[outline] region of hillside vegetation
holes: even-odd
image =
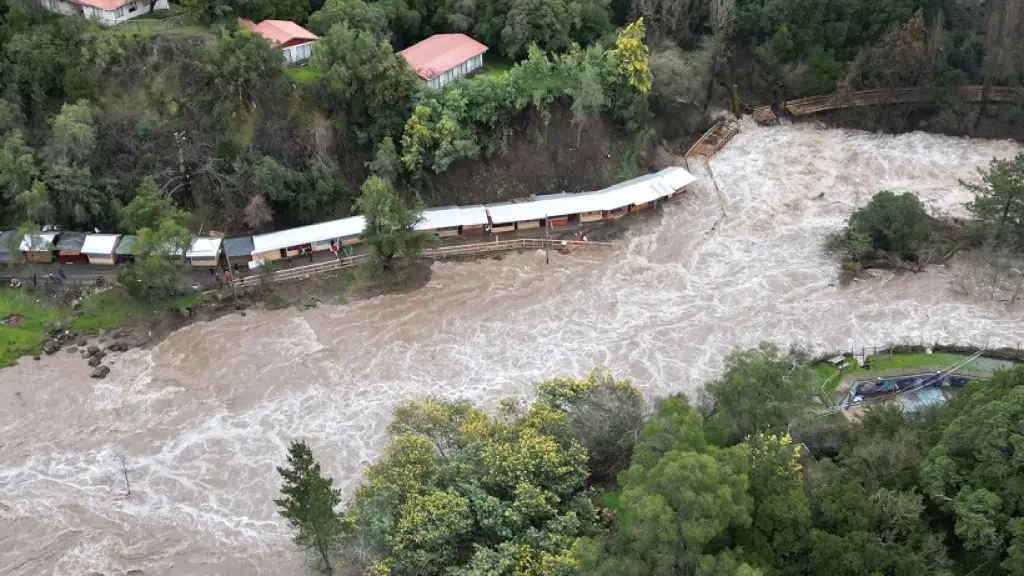
[[[341,563],[361,574],[400,576],[461,575],[754,576],[1024,574],[1024,520],[1020,482],[1020,424],[1024,415],[1024,369],[998,373],[988,381],[969,384],[948,404],[909,414],[894,406],[878,405],[855,425],[841,417],[809,419],[809,398],[821,384],[801,353],[781,353],[773,344],[730,354],[722,377],[706,386],[714,407],[706,416],[680,396],[662,399],[648,412],[637,388],[600,370],[585,379],[557,378],[537,384],[537,400],[525,407],[507,400],[493,417],[463,401],[418,400],[396,407],[384,456],[366,470],[364,482],[339,514],[340,498],[303,442],[293,443],[283,475],[281,513],[296,530],[296,543],[316,558],[315,563],[329,572]]]
[[[1019,0],[998,0],[990,3],[841,0],[505,0],[483,3],[472,0],[256,0],[185,0],[171,9],[112,29],[48,13],[35,0],[0,0],[0,225],[56,223],[69,228],[127,230],[119,215],[147,177],[188,214],[188,228],[243,233],[350,214],[366,176],[379,175],[410,200],[436,204],[505,199],[530,193],[596,188],[648,167],[653,136],[674,137],[700,130],[707,104],[717,101],[726,107],[769,100],[774,86],[790,97],[842,89],[915,85],[932,86],[940,97],[957,84],[1019,85],[1024,52]],[[489,46],[487,70],[439,92],[427,90],[396,52],[435,33],[466,32]],[[286,68],[279,53],[262,39],[238,28],[238,17],[292,19],[322,36],[306,68]],[[991,115],[1012,135],[1019,125],[1016,106],[989,109],[940,98],[939,108],[927,110],[930,128],[969,133]],[[924,113],[917,107],[897,111],[900,126]]]

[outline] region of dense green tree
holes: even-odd
[[[679,399],[665,402],[654,419],[655,430],[644,430],[631,467],[619,477],[622,493],[617,514],[617,531],[611,535],[605,547],[595,540],[582,541],[575,551],[582,573],[605,575],[671,575],[683,573],[699,573],[702,565],[715,573],[717,561],[706,557],[713,552],[709,545],[732,529],[744,529],[750,525],[752,504],[748,491],[749,455],[745,446],[723,449],[702,445],[703,430],[699,414]],[[683,440],[664,442],[674,429]]]
[[[803,540],[812,525],[810,502],[803,489],[799,452],[788,435],[781,436],[758,434],[746,439],[745,443],[750,458],[749,489],[752,505],[750,526],[737,531],[736,540],[744,555],[756,566],[781,566],[793,565],[798,562],[803,549]]]
[[[1021,439],[1024,435],[1024,370],[1018,370],[998,373],[986,384],[968,388],[960,411],[944,430],[941,439],[929,452],[922,465],[922,483],[926,494],[933,503],[952,516],[955,532],[968,550],[982,551],[987,555],[1005,553],[1018,536],[1015,531],[1023,515],[1019,504],[1024,500],[1024,486],[1020,481]]]
[[[74,104],[65,103],[61,108],[60,113],[53,119],[50,136],[45,151],[46,159],[53,164],[85,164],[96,146],[95,108],[87,101],[81,100]]]
[[[893,252],[914,252],[922,247],[931,233],[931,220],[921,202],[915,194],[905,193],[898,195],[885,190],[874,195],[869,203],[864,207],[855,211],[850,217],[849,226],[854,231],[865,234],[870,238],[872,249]]]
[[[633,446],[637,442],[644,418],[644,407],[640,392],[628,380],[617,380],[606,370],[594,370],[586,379],[558,378],[538,383],[538,401],[565,413],[568,432],[588,452],[588,468],[595,478],[612,478],[629,464]]]
[[[147,176],[137,190],[133,199],[123,210],[121,216],[121,222],[122,228],[131,233],[137,234],[142,228],[157,228],[163,218],[169,217],[179,222],[183,222],[184,214],[174,206],[171,200],[161,193],[152,177]]]
[[[130,203],[121,212],[121,227],[138,236],[137,254],[134,263],[120,266],[119,280],[135,298],[146,300],[152,300],[179,294],[185,286],[184,265],[184,255],[192,240],[191,235],[184,224],[187,215],[158,190],[152,178],[146,176]]]
[[[453,163],[458,160],[477,157],[481,151],[475,132],[466,120],[468,103],[460,88],[453,87],[446,90],[437,98],[426,99],[417,104],[404,129],[402,139],[402,160],[407,170],[414,175],[419,175],[422,170],[428,167],[437,173],[443,172]]]
[[[181,294],[186,285],[184,271],[184,255],[191,242],[191,236],[185,228],[171,218],[163,218],[155,228],[144,227],[138,231],[137,254],[133,263],[120,266],[118,272],[118,281],[125,287],[129,294],[138,299],[152,301]]]
[[[27,219],[32,222],[43,225],[53,222],[56,214],[50,198],[49,192],[42,181],[37,181],[32,183],[30,188],[20,193],[16,198],[17,205]]]
[[[33,149],[25,143],[21,132],[16,129],[7,134],[0,149],[0,196],[9,203],[13,203],[15,198],[30,187],[32,183],[39,175],[34,156]]]
[[[503,574],[574,574],[568,550],[579,536],[593,529],[595,510],[586,495],[586,450],[568,436],[564,413],[540,403],[523,413],[507,410],[502,419],[492,419],[464,402],[446,402],[430,399],[401,405],[390,428],[391,440],[382,459],[368,470],[353,505],[360,532],[362,553],[370,556],[370,573],[400,575],[454,574],[464,576]]]
[[[570,83],[568,92],[572,99],[571,109],[573,117],[573,123],[578,126],[577,145],[582,132],[583,127],[598,115],[607,102],[607,97],[605,93],[606,79],[606,71],[605,52],[597,46],[591,46],[585,52],[574,54],[575,58],[569,58],[576,61]]]
[[[249,110],[256,106],[276,101],[283,86],[284,61],[280,51],[272,46],[262,36],[240,29],[221,33],[215,48],[210,47],[205,55],[203,66],[209,77],[209,85],[204,88],[203,99],[224,104],[229,112]]]
[[[21,107],[18,103],[6,98],[0,98],[0,138],[16,129],[21,129],[25,123],[25,118],[22,112]]]
[[[371,174],[378,176],[388,183],[393,186],[396,182],[402,166],[401,159],[392,138],[386,137],[376,147],[373,159],[367,163],[367,168]]]
[[[367,2],[363,0],[327,0],[322,8],[311,16],[309,20],[309,29],[319,35],[326,35],[334,25],[343,24],[354,30],[368,31],[385,40],[390,39],[388,15],[381,2]]]
[[[497,48],[506,58],[517,59],[525,55],[529,46],[534,44],[544,51],[559,52],[566,50],[574,43],[588,45],[600,39],[611,30],[609,0],[500,0],[476,4],[475,36],[488,45]],[[455,4],[454,24],[459,27],[469,26],[469,7]]]
[[[715,409],[727,429],[729,438],[733,441],[761,432],[780,432],[785,430],[788,423],[804,412],[809,405],[809,397],[817,391],[818,378],[805,364],[806,358],[794,350],[783,356],[776,345],[762,342],[757,349],[736,350],[726,358],[725,371],[721,378],[708,384],[707,390],[714,403]]]
[[[738,0],[735,38],[752,50],[755,57],[776,75],[790,62],[803,62],[798,84],[786,87],[797,95],[818,90],[822,93],[833,91],[844,74],[844,63],[852,61],[860,50],[871,45],[892,28],[910,20],[917,9],[924,8],[926,4],[918,0],[893,0],[879,3],[862,0],[810,0],[803,2],[777,2],[769,0]]]
[[[372,32],[356,30],[344,24],[336,24],[318,43],[312,62],[321,72],[319,84],[329,107],[343,115],[362,144],[373,144],[388,136],[394,137],[399,134],[411,110],[413,95],[420,87],[420,82],[404,60],[394,52],[387,42],[376,37]]]
[[[616,64],[618,74],[626,79],[627,83],[641,93],[648,93],[651,88],[651,76],[649,64],[649,52],[645,40],[645,26],[642,18],[625,27],[616,37],[615,47],[611,54]]]
[[[32,26],[12,27],[13,32],[0,46],[5,56],[0,70],[5,81],[16,87],[28,115],[39,117],[44,113],[51,99],[70,100],[86,96],[81,76],[83,72],[80,60],[80,34],[84,23],[76,19],[68,18],[56,19],[48,18],[45,23],[39,22]]]
[[[981,182],[963,184],[976,195],[967,206],[974,217],[981,236],[990,241],[997,247],[1009,247],[1018,251],[1024,249],[1024,153],[1018,153],[1013,159],[993,159],[988,170],[981,172]]]
[[[99,187],[90,169],[85,166],[66,164],[62,162],[49,167],[44,179],[61,222],[74,226],[89,227],[110,223],[115,208],[112,204],[112,197]]]
[[[322,475],[320,465],[315,459],[310,448],[301,440],[292,442],[289,448],[287,465],[276,469],[282,477],[282,498],[274,500],[281,514],[295,530],[295,541],[298,546],[316,557],[318,565],[329,574],[334,572],[334,556],[340,543],[340,539],[348,529],[348,522],[340,516],[335,509],[340,502],[339,490],[334,488],[332,479]]]
[[[269,19],[293,21],[303,25],[312,12],[309,0],[257,0],[253,2],[236,2],[236,9],[239,14],[257,21]]]
[[[371,248],[377,269],[396,270],[396,257],[411,261],[418,258],[421,251],[430,244],[433,239],[429,232],[419,231],[414,228],[422,219],[420,207],[412,208],[407,206],[389,184],[379,177],[371,176],[364,183],[356,205],[367,222],[362,236]]]

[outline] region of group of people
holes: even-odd
[[[215,279],[218,285],[219,286],[231,283],[233,277],[232,270],[225,267],[222,274],[219,274],[214,268],[210,268],[209,272]],[[238,269],[237,265],[233,265],[234,273],[238,274]]]

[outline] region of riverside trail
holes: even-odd
[[[291,438],[306,438],[346,497],[358,486],[361,471],[380,454],[393,406],[406,399],[428,396],[463,397],[492,408],[502,396],[530,395],[535,380],[565,374],[582,375],[600,363],[633,380],[650,397],[681,392],[693,395],[718,374],[730,349],[767,340],[825,350],[910,340],[1015,345],[1024,338],[1023,308],[955,294],[950,284],[967,264],[956,262],[918,274],[870,278],[840,289],[835,262],[822,253],[824,238],[879,189],[916,192],[934,213],[960,215],[970,195],[957,181],[976,178],[975,168],[1020,150],[1014,142],[973,140],[918,133],[890,136],[801,125],[764,128],[745,122],[740,133],[710,162],[722,194],[715,193],[703,166],[692,167],[699,179],[692,191],[631,228],[624,252],[553,255],[549,266],[540,252],[466,263],[434,263],[431,282],[412,294],[374,298],[349,305],[235,315],[183,328],[149,350],[136,349],[115,358],[107,381],[90,380],[75,357],[60,354],[0,371],[0,575],[101,573],[299,575],[302,563],[272,502],[280,483],[276,472]],[[133,492],[125,498],[118,455],[125,455]]]

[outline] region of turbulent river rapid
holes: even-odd
[[[361,470],[381,453],[392,408],[405,399],[429,396],[464,397],[489,408],[502,396],[529,395],[535,380],[562,374],[583,375],[600,363],[633,380],[650,396],[699,392],[704,382],[717,376],[730,349],[764,340],[805,345],[819,351],[907,340],[1016,345],[1024,338],[1024,311],[952,291],[957,264],[914,275],[884,276],[838,288],[835,263],[822,253],[824,238],[879,189],[916,192],[936,214],[961,214],[970,194],[958,184],[992,159],[1017,153],[1017,144],[914,133],[896,137],[802,126],[748,126],[710,163],[720,194],[704,165],[692,168],[700,179],[691,192],[631,228],[626,252],[553,256],[550,266],[536,252],[477,262],[435,264],[429,285],[409,295],[381,297],[344,306],[235,315],[181,329],[150,350],[132,350],[113,359],[109,378],[91,381],[79,357],[61,353],[0,371],[0,575],[21,576],[56,574],[290,575],[300,573],[302,563],[272,502],[280,482],[276,472],[291,438],[306,438],[346,496],[358,485]],[[132,495],[125,497],[121,458],[130,476]]]

